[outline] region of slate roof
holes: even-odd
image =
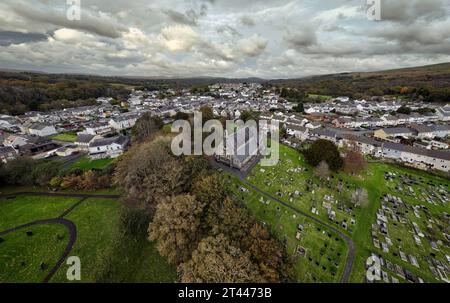
[[[76,142],[81,143],[90,143],[95,136],[88,134],[81,134],[77,136]]]
[[[125,136],[116,136],[118,137],[104,138],[97,140],[93,141],[95,142],[90,143],[89,147],[97,147],[110,145],[115,143],[116,144],[121,145],[122,147],[126,146],[129,142],[129,138]]]

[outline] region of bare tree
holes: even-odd
[[[321,161],[314,171],[315,176],[321,179],[322,180],[328,178],[330,175],[330,170],[328,165],[325,161]]]

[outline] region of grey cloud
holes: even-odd
[[[239,37],[237,36],[242,36],[236,29],[230,26],[226,25],[225,26],[221,26],[217,28],[217,32],[221,34],[225,34],[229,36],[234,36]]]
[[[450,61],[450,4],[448,0],[382,0],[382,17],[386,22],[369,22],[364,15],[364,0],[303,1],[299,0],[169,0],[159,1],[137,0],[82,0],[82,20],[78,22],[67,21],[64,9],[65,0],[0,0],[0,65],[11,68],[24,66],[31,69],[62,72],[67,71],[121,75],[178,76],[210,75],[229,76],[290,77],[343,71],[379,69]]]
[[[397,22],[412,23],[420,19],[427,20],[433,20],[444,17],[448,15],[447,8],[442,0],[397,0],[393,1],[389,0],[382,0],[381,5],[381,16],[382,20],[387,20]]]
[[[36,33],[27,33],[8,31],[0,31],[0,46],[8,46],[14,44],[18,44],[34,42],[47,40],[48,36],[44,34]]]
[[[283,36],[284,41],[292,48],[296,49],[308,47],[317,44],[317,38],[315,30],[311,26],[303,25],[305,26],[300,26],[295,30],[287,30]]]
[[[256,21],[251,17],[247,15],[245,15],[240,18],[240,20],[241,24],[245,26],[252,27],[256,25]]]
[[[179,12],[171,9],[166,9],[168,10],[163,10],[164,15],[165,14],[174,22],[187,25],[196,26],[197,24],[198,15],[192,10],[187,11],[185,14]]]
[[[127,31],[126,27],[105,17],[98,17],[93,15],[86,11],[82,11],[81,20],[79,21],[71,21],[67,19],[65,11],[47,10],[42,10],[34,8],[28,5],[24,5],[19,2],[12,7],[11,7],[14,13],[26,19],[37,22],[47,23],[59,27],[64,27],[84,31],[111,38],[119,38],[122,34],[122,32]]]

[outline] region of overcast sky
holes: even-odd
[[[381,22],[370,21],[366,16],[366,0],[152,0],[81,0],[81,21],[69,21],[66,16],[66,0],[0,0],[0,68],[9,68],[57,72],[166,77],[190,77],[205,76],[283,78],[351,71],[368,71],[430,64],[450,61],[450,0],[381,0]]]

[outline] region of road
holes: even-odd
[[[341,279],[341,283],[348,283],[354,260],[355,256],[355,249],[353,241],[350,237],[345,234],[334,227],[326,223],[314,216],[299,209],[262,190],[253,184],[247,181],[239,171],[231,168],[218,162],[213,163],[214,166],[230,173],[238,177],[241,182],[267,198],[288,208],[300,215],[304,216],[334,232],[341,238],[345,241],[348,248],[348,252],[346,262],[343,273]]]

